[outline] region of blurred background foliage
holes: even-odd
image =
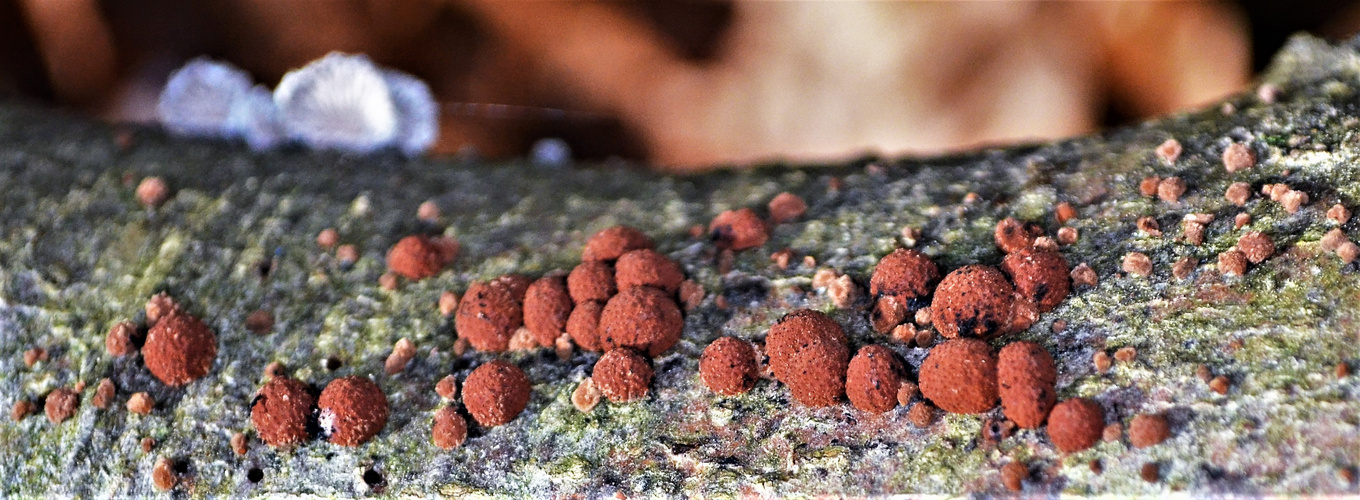
[[[470,148],[491,159],[523,156],[538,138],[562,137],[581,159],[629,158],[673,169],[696,169],[777,159],[800,161],[833,160],[864,154],[932,153],[980,145],[1062,137],[1192,107],[1243,89],[1290,34],[1303,29],[1334,40],[1352,35],[1360,25],[1360,3],[1353,0],[1198,2],[832,2],[510,2],[474,0],[230,0],[199,2],[176,0],[0,0],[0,91],[117,121],[151,122],[157,93],[171,70],[203,54],[239,65],[270,87],[287,71],[335,50],[368,54],[377,62],[424,78],[444,105],[436,154]]]

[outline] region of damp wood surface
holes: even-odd
[[[180,465],[173,496],[206,497],[263,495],[706,496],[1004,492],[1001,467],[1015,460],[1029,465],[1024,491],[1074,494],[1357,493],[1351,476],[1360,460],[1360,381],[1335,374],[1338,363],[1360,363],[1360,270],[1320,247],[1322,235],[1336,226],[1323,215],[1334,203],[1360,210],[1360,55],[1356,48],[1299,36],[1277,58],[1262,80],[1282,90],[1273,104],[1250,91],[1196,110],[1091,136],[932,158],[866,159],[839,165],[769,166],[676,177],[622,164],[551,166],[460,158],[406,159],[394,153],[365,157],[294,149],[254,155],[242,144],[169,138],[155,129],[106,125],[24,103],[0,102],[0,402],[5,408],[84,382],[77,413],[59,425],[39,415],[0,423],[0,497],[157,495],[151,473],[159,457]],[[1126,425],[1139,413],[1164,413],[1171,437],[1157,446],[1133,449],[1126,438],[1062,456],[1041,430],[1021,430],[996,443],[982,437],[987,415],[940,415],[925,429],[911,424],[906,406],[873,416],[845,404],[812,410],[792,403],[786,387],[766,379],[741,396],[720,397],[702,386],[697,363],[705,345],[723,335],[758,341],[783,314],[803,307],[824,311],[841,323],[853,348],[881,342],[905,359],[911,381],[927,351],[874,332],[867,298],[843,309],[810,284],[817,269],[832,268],[865,286],[877,260],[902,244],[904,226],[921,230],[915,246],[946,270],[1001,261],[992,231],[1005,216],[1037,223],[1053,236],[1057,204],[1072,203],[1079,239],[1059,249],[1072,265],[1087,263],[1099,277],[1011,340],[1034,340],[1056,358],[1059,400],[1087,396],[1105,407],[1107,421]],[[453,355],[456,332],[437,307],[440,293],[511,272],[534,276],[576,266],[586,237],[616,223],[640,228],[707,293],[700,306],[687,312],[680,343],[653,361],[656,376],[645,400],[578,411],[571,396],[599,355],[578,350],[566,361],[550,350]],[[350,449],[315,439],[291,451],[272,450],[253,435],[249,406],[272,361],[317,388],[343,375],[373,376],[392,406],[386,428],[366,444]],[[207,377],[174,389],[152,378],[137,355],[114,358],[105,351],[104,336],[115,323],[138,318],[147,298],[166,291],[216,331],[219,353]],[[498,357],[522,367],[534,385],[528,409],[504,427],[472,429],[460,449],[442,450],[430,438],[439,380]],[[766,245],[737,253],[726,274],[712,242],[689,233],[724,210],[764,205],[784,190],[799,195],[809,206],[801,220],[775,225]],[[462,244],[457,261],[435,277],[385,290],[379,286],[388,248],[405,235],[440,230]],[[1219,274],[1216,259],[1248,230],[1271,236],[1276,254],[1238,278]],[[1188,188],[1176,203],[1140,196],[1139,181],[1152,175],[1183,178]],[[154,211],[143,208],[133,194],[139,180],[155,175],[167,181],[171,197]],[[357,262],[345,267],[315,242],[326,227],[360,250]],[[1294,214],[1258,192],[1273,182],[1306,192],[1310,200]],[[1224,170],[1221,153],[1235,141],[1255,149],[1257,166],[1233,173]],[[393,376],[384,374],[384,360],[402,337],[418,347],[410,366]],[[1179,240],[1184,215],[1213,213],[1200,246]],[[1135,347],[1136,358],[1097,373],[1092,355]],[[1153,264],[1148,277],[1126,274],[1120,264],[1128,252],[1144,252]],[[251,333],[245,319],[258,308],[273,312],[271,333]],[[98,382],[107,376],[118,390],[108,410],[92,404]],[[1233,181],[1252,184],[1252,198],[1241,208],[1223,198]],[[126,411],[127,398],[142,391],[156,402],[148,416]],[[442,215],[434,229],[416,218],[417,206],[435,201]],[[1196,375],[1201,364],[1231,383],[1221,395]],[[1173,165],[1153,151],[1171,137],[1185,149]],[[1199,263],[1185,280],[1172,277],[1172,264],[1187,256]],[[796,255],[786,270],[772,264],[770,254],[787,247]],[[1136,220],[1149,215],[1160,223],[1160,237],[1138,231]],[[231,439],[239,431],[251,441],[244,456],[233,452]],[[45,348],[49,358],[26,367],[24,351]],[[1360,239],[1360,222],[1339,225],[1351,242]],[[1157,463],[1159,480],[1147,482],[1140,472]],[[1253,220],[1240,231],[1232,226],[1242,211]]]

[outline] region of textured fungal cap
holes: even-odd
[[[1032,246],[1036,238],[1044,233],[1042,228],[1032,223],[1023,223],[1012,217],[1008,217],[999,222],[994,232],[994,239],[998,247],[1005,253],[1009,253]]]
[[[1027,248],[1009,254],[1002,260],[1001,269],[1010,276],[1017,291],[1037,305],[1039,312],[1047,312],[1058,306],[1071,293],[1070,270],[1066,259],[1056,251]]]
[[[1263,233],[1256,231],[1244,234],[1238,241],[1238,248],[1246,257],[1250,262],[1259,264],[1275,253],[1275,246],[1273,240],[1268,236]]]
[[[524,300],[524,325],[532,334],[540,346],[553,346],[557,338],[566,332],[568,319],[573,309],[573,303],[569,294],[565,278],[558,276],[545,276],[533,282],[528,288]]]
[[[665,291],[670,294],[674,294],[684,280],[684,274],[679,265],[669,258],[651,249],[641,249],[628,252],[621,256],[615,264],[615,281],[619,289],[623,289],[640,286],[651,286]]]
[[[1155,414],[1141,414],[1134,417],[1128,428],[1129,440],[1136,448],[1144,448],[1156,445],[1166,440],[1170,434],[1168,422],[1163,415]]]
[[[135,191],[135,195],[139,203],[148,208],[160,207],[169,197],[169,188],[164,180],[159,177],[152,176],[143,179],[139,184]]]
[[[617,259],[625,253],[634,250],[655,248],[652,240],[642,232],[627,226],[612,226],[596,233],[588,239],[582,254],[582,261],[604,261],[611,262]]]
[[[316,401],[309,387],[300,381],[286,377],[274,377],[260,389],[251,406],[251,421],[259,437],[271,446],[284,447],[299,444],[308,438],[308,421],[312,414]]]
[[[1227,171],[1231,173],[1246,169],[1255,166],[1257,160],[1255,152],[1251,148],[1244,144],[1240,143],[1233,143],[1226,148],[1222,155],[1222,161]]]
[[[904,305],[911,299],[927,296],[940,277],[938,268],[931,259],[918,251],[899,248],[882,258],[877,265],[870,279],[870,295],[876,297],[886,295],[895,296]]]
[[[175,300],[165,293],[159,293],[148,300],[144,308],[148,325],[153,325],[162,318],[176,312],[180,311],[180,307]]]
[[[412,280],[418,280],[433,276],[439,273],[446,263],[443,252],[429,237],[417,235],[403,237],[390,249],[387,255],[387,262],[389,270]]]
[[[758,366],[755,350],[749,342],[732,337],[721,337],[709,344],[705,349],[699,362],[700,377],[706,386],[715,393],[726,396],[733,396],[744,393],[753,388],[758,377]]]
[[[366,56],[333,53],[283,75],[273,95],[286,134],[311,146],[363,153],[370,152],[392,144],[399,131],[398,111],[387,83],[382,74]]]
[[[654,373],[646,358],[642,357],[631,349],[610,349],[601,357],[592,370],[591,378],[605,396],[611,401],[617,403],[631,402],[646,397]]]
[[[601,313],[598,330],[600,345],[606,349],[628,347],[636,349],[652,358],[671,348],[678,340],[683,327],[683,320],[676,302],[663,291],[649,287],[637,287],[621,291],[607,302]]]
[[[597,352],[603,350],[599,338],[599,323],[604,306],[601,302],[587,301],[576,305],[569,316],[566,326],[566,331],[576,345],[586,350]]]
[[[467,422],[452,406],[445,406],[436,411],[433,419],[432,432],[432,439],[435,445],[446,450],[459,447],[465,442],[467,435]]]
[[[347,446],[357,446],[369,440],[384,428],[389,415],[388,401],[379,387],[372,381],[364,377],[351,376],[333,380],[323,389],[317,403],[319,410],[318,422],[323,432],[332,443]]]
[[[511,421],[527,407],[532,388],[529,379],[519,367],[501,360],[493,360],[478,367],[470,373],[464,383],[463,392],[463,402],[468,411],[481,425],[489,427],[502,425]]]
[[[506,282],[498,280],[484,283],[474,283],[467,291],[461,301],[455,316],[455,327],[460,337],[465,338],[478,350],[490,352],[502,352],[507,350],[513,333],[523,324],[523,312],[520,300],[516,298],[516,290]]]
[[[1158,157],[1168,164],[1174,164],[1182,153],[1183,149],[1181,144],[1175,138],[1170,138],[1157,147],[1155,151]]]
[[[807,204],[802,198],[794,194],[787,192],[781,192],[772,199],[768,204],[768,208],[772,221],[777,224],[793,221],[803,216],[807,209]]]
[[[933,347],[919,369],[919,388],[923,396],[940,408],[952,413],[983,413],[993,408],[998,398],[997,377],[997,362],[986,342],[977,339],[957,338]]]
[[[749,207],[736,210],[731,210],[720,213],[712,220],[709,226],[709,232],[718,247],[738,251],[761,246],[768,240],[769,230],[764,221]]]
[[[1063,453],[1074,453],[1091,447],[1101,439],[1105,425],[1103,409],[1096,403],[1086,398],[1073,398],[1055,405],[1049,416],[1047,430],[1053,444]]]
[[[115,324],[110,330],[106,337],[105,344],[107,352],[113,356],[123,356],[131,353],[136,350],[135,342],[135,338],[139,336],[136,325],[130,322],[124,321]]]
[[[1042,425],[1056,401],[1056,371],[1052,357],[1044,348],[1032,342],[1022,341],[1009,344],[1001,349],[998,355],[997,370],[998,389],[1004,415],[1021,427],[1033,429]]]
[[[1245,275],[1248,263],[1247,258],[1244,253],[1238,250],[1228,250],[1219,254],[1218,259],[1218,270],[1225,275],[1236,275],[1238,276]]]
[[[892,350],[880,345],[869,345],[860,349],[850,361],[848,366],[845,391],[848,397],[854,407],[862,411],[873,413],[882,413],[893,409],[898,403],[898,393],[902,386],[902,379],[903,364]]]
[[[45,399],[44,408],[45,413],[49,421],[53,424],[59,424],[68,419],[74,415],[79,405],[80,397],[78,393],[66,388],[59,388],[50,392]]]
[[[809,406],[829,406],[839,402],[845,391],[845,377],[848,366],[849,354],[845,332],[831,317],[819,312],[805,309],[792,312],[782,318],[771,327],[766,339],[766,349],[770,359],[770,367],[777,379],[789,386],[793,398],[800,403]]]
[[[381,75],[388,88],[398,121],[394,143],[406,156],[415,156],[429,149],[437,139],[439,130],[438,123],[439,105],[435,101],[427,84],[411,75],[390,69],[380,69]]]
[[[217,345],[215,336],[208,326],[194,316],[176,310],[166,317],[162,318],[149,330],[142,352],[145,363],[149,371],[167,385],[175,386],[183,385],[206,375],[211,368],[217,353]]]
[[[608,262],[598,261],[585,261],[572,270],[566,279],[571,299],[578,304],[589,301],[597,301],[604,302],[617,293],[614,268]]]
[[[969,265],[951,272],[945,276],[936,289],[931,305],[932,321],[938,331],[946,337],[973,336],[989,338],[1011,331],[1015,289],[1002,273],[994,267],[979,265]]]
[[[252,88],[252,82],[248,73],[230,64],[197,57],[173,72],[170,76],[158,99],[156,110],[158,119],[170,132],[181,135],[228,138],[242,136],[246,132],[252,109],[248,102]]]

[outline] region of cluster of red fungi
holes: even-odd
[[[870,294],[875,300],[875,323],[880,331],[892,330],[907,314],[882,312],[917,306],[916,318],[926,318],[946,341],[933,347],[920,367],[916,383],[909,380],[906,365],[891,348],[881,345],[864,346],[852,357],[845,332],[831,316],[807,308],[787,314],[770,328],[763,344],[773,376],[788,387],[794,401],[813,407],[836,405],[844,398],[863,412],[882,413],[894,408],[919,387],[920,395],[944,411],[975,415],[993,410],[999,400],[1005,417],[1022,428],[1039,428],[1047,422],[1050,439],[1060,451],[1073,452],[1090,447],[1100,439],[1105,426],[1101,406],[1081,397],[1057,403],[1055,363],[1049,353],[1035,342],[1011,342],[995,353],[987,341],[1029,328],[1041,313],[1055,308],[1071,293],[1071,271],[1065,257],[1041,239],[1040,228],[1008,218],[997,225],[995,241],[1006,254],[999,267],[972,264],[953,270],[941,279],[938,267],[928,256],[911,249],[899,249],[882,258],[870,278]],[[759,351],[747,341],[725,336],[707,346],[700,362],[701,379],[714,392],[730,396],[752,389],[759,375]],[[893,317],[885,326],[881,318]]]
[[[904,325],[909,314],[920,325],[930,325],[948,340],[932,347],[912,382],[907,365],[885,345],[864,345],[852,358],[847,334],[831,316],[807,308],[787,314],[771,327],[761,348],[746,340],[723,336],[705,347],[699,365],[701,382],[719,395],[736,396],[751,390],[761,378],[766,355],[769,371],[803,406],[835,406],[846,398],[862,412],[884,413],[908,401],[919,387],[920,396],[947,412],[970,414],[988,413],[1000,402],[1005,417],[1023,429],[1048,425],[1048,436],[1059,450],[1072,453],[1092,446],[1106,429],[1100,405],[1078,397],[1057,403],[1055,362],[1046,350],[1033,342],[1011,342],[995,353],[987,341],[1029,328],[1041,314],[1056,307],[1070,294],[1074,272],[1038,226],[1008,218],[997,224],[995,242],[1006,254],[999,266],[967,265],[943,275],[928,255],[901,248],[881,258],[869,281],[875,329],[884,333]],[[686,279],[681,266],[657,251],[651,238],[633,228],[614,225],[588,238],[580,264],[569,272],[555,271],[536,279],[512,274],[472,284],[455,306],[441,298],[441,310],[452,317],[461,342],[480,351],[497,353],[529,347],[579,348],[603,353],[572,401],[587,412],[602,395],[619,404],[646,398],[654,374],[650,361],[678,343],[684,323],[680,302],[691,308],[703,289]],[[251,404],[251,420],[261,440],[275,447],[297,446],[319,433],[334,444],[357,447],[384,429],[389,415],[387,398],[369,377],[352,376],[333,379],[322,389],[272,371]],[[147,329],[126,321],[115,325],[105,341],[110,354],[126,355],[140,348],[148,371],[169,386],[181,386],[208,374],[218,351],[213,330],[163,293],[147,303]],[[464,380],[460,398],[469,415],[483,427],[511,423],[528,405],[533,385],[521,368],[504,360],[491,360],[475,368]],[[387,256],[389,284],[398,275],[415,281],[437,275],[459,252],[452,239],[408,235],[392,247]],[[751,209],[725,211],[713,220],[707,232],[723,252],[759,247],[769,238],[769,225]],[[433,441],[442,448],[459,447],[467,437],[467,421],[448,404],[434,413]],[[799,218],[806,208],[801,199],[784,192],[770,204],[772,223]],[[1133,436],[1140,446],[1166,439],[1165,419],[1135,419],[1134,425],[1155,429]],[[388,373],[400,371],[414,354],[414,346],[403,339],[388,360]],[[251,331],[268,331],[273,317],[259,311],[246,321]],[[457,380],[449,375],[435,389],[447,401],[458,397]],[[143,393],[130,398],[128,408],[146,414],[154,403]],[[237,435],[232,446],[242,451],[245,441]],[[63,409],[59,396],[51,408]]]

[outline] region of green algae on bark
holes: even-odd
[[[937,158],[857,161],[845,166],[752,169],[673,178],[613,164],[581,168],[288,151],[257,155],[238,144],[170,139],[155,130],[98,125],[18,103],[0,104],[0,404],[39,398],[52,389],[110,377],[119,393],[108,410],[94,408],[88,388],[75,417],[58,426],[36,417],[0,424],[0,496],[140,496],[154,493],[149,472],[158,456],[187,464],[178,491],[192,496],[409,494],[474,496],[835,494],[1000,492],[999,466],[1018,458],[1038,472],[1026,491],[1086,494],[1226,493],[1265,494],[1357,492],[1339,473],[1360,463],[1360,381],[1332,374],[1337,361],[1357,362],[1360,271],[1318,248],[1330,205],[1360,206],[1360,55],[1355,47],[1300,37],[1278,57],[1264,79],[1284,91],[1273,105],[1246,93],[1211,107],[1089,137]],[[994,445],[981,438],[985,416],[947,415],[924,430],[907,423],[905,406],[874,417],[843,405],[812,410],[792,404],[786,389],[766,380],[739,397],[717,397],[702,386],[696,365],[705,345],[720,335],[759,340],[773,321],[798,307],[825,311],[845,327],[853,348],[889,340],[872,332],[866,307],[838,310],[826,295],[808,292],[816,268],[833,268],[865,283],[877,260],[897,246],[904,225],[923,231],[917,247],[947,271],[969,263],[998,264],[992,229],[1008,215],[1056,230],[1051,209],[1062,200],[1077,206],[1080,240],[1061,250],[1072,264],[1089,263],[1101,277],[1097,287],[1080,290],[1016,338],[1035,341],[1055,354],[1060,398],[1087,396],[1103,404],[1112,423],[1151,411],[1168,415],[1172,438],[1146,450],[1111,441],[1069,456],[1056,454],[1042,430],[1022,430]],[[575,410],[570,395],[598,355],[579,351],[565,362],[548,350],[505,354],[536,384],[527,410],[507,426],[472,430],[464,446],[444,452],[429,439],[437,380],[450,373],[463,377],[491,354],[453,355],[456,333],[435,307],[440,293],[510,272],[535,275],[576,265],[586,236],[615,223],[639,227],[708,292],[703,304],[688,313],[681,342],[656,360],[652,394],[642,402]],[[373,375],[392,405],[385,431],[366,444],[350,449],[315,440],[289,452],[264,447],[250,432],[249,404],[269,362],[316,386],[346,375]],[[104,332],[115,322],[137,318],[146,298],[165,290],[215,329],[220,353],[207,378],[173,389],[151,378],[137,355],[114,359],[103,351]],[[730,272],[722,273],[713,246],[686,233],[726,209],[761,206],[782,190],[798,194],[810,205],[802,221],[777,226],[764,248],[737,253]],[[427,229],[414,215],[426,199],[440,204],[445,233],[463,244],[458,261],[438,276],[386,291],[377,286],[386,249],[403,236]],[[1276,241],[1279,252],[1243,277],[1220,277],[1214,259],[1238,240],[1231,219],[1241,210]],[[1240,210],[1222,198],[1234,181],[1288,184],[1313,199],[1296,214],[1256,195]],[[1190,188],[1175,204],[1139,196],[1137,182],[1153,175],[1182,177]],[[362,253],[354,266],[344,266],[314,244],[315,234],[330,226]],[[166,204],[148,212],[133,197],[136,182],[148,174],[164,177],[173,190]],[[1220,153],[1230,142],[1248,142],[1258,153],[1258,166],[1230,175],[1221,166]],[[420,348],[407,371],[383,377],[383,360],[400,337]],[[1200,247],[1178,241],[1180,219],[1189,212],[1214,214]],[[1135,346],[1139,357],[1099,375],[1090,364],[1093,352]],[[1130,250],[1149,254],[1155,270],[1147,279],[1119,273],[1120,258]],[[769,252],[786,247],[815,258],[818,266],[773,267]],[[261,307],[273,311],[277,325],[268,336],[248,332],[244,318]],[[1201,364],[1233,381],[1227,395],[1217,394],[1195,376]],[[158,404],[146,417],[122,409],[128,394],[149,392]],[[1164,164],[1152,150],[1174,136],[1185,148],[1175,165]],[[1188,255],[1201,263],[1186,281],[1171,277],[1171,263]],[[927,350],[890,343],[915,372]],[[34,345],[48,349],[51,360],[25,368],[21,353]],[[1166,235],[1140,235],[1133,221],[1155,216]],[[249,453],[237,457],[228,442],[237,431],[252,437]],[[1138,468],[1152,460],[1161,465],[1161,482],[1144,482]],[[363,477],[371,469],[384,479],[373,489]],[[1354,241],[1360,234],[1354,221],[1342,227]],[[149,453],[140,448],[144,436],[157,442]]]

